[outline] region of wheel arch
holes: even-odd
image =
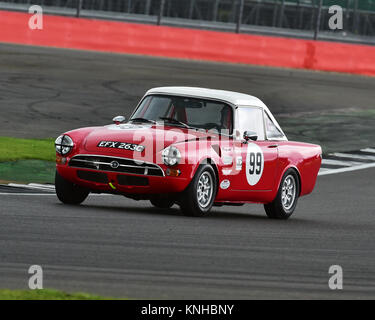
[[[216,178],[218,181],[219,177],[219,172],[218,167],[216,163],[212,158],[208,157],[205,158],[201,159],[198,164],[195,170],[196,173],[196,171],[199,166],[199,165],[204,164],[208,164],[212,166],[215,172]]]
[[[194,177],[200,165],[207,164],[211,165],[215,173],[216,179],[217,188],[215,198],[219,190],[219,183],[220,179],[219,174],[219,170],[217,164],[213,159],[209,157],[204,157],[206,158],[202,158],[197,164],[193,172],[192,178],[193,177]]]
[[[291,170],[295,172],[297,176],[299,184],[298,196],[299,198],[302,190],[302,182],[301,175],[297,167],[293,165],[287,167],[286,168],[282,174],[279,183],[279,188],[280,186],[281,180],[282,178],[288,170]]]

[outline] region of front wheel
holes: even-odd
[[[55,178],[55,187],[57,196],[60,201],[66,204],[70,204],[77,205],[82,203],[86,199],[90,192],[86,189],[76,185],[66,180],[56,171]]]
[[[264,205],[265,210],[268,217],[272,219],[282,219],[286,220],[292,215],[296,207],[298,199],[300,187],[299,179],[297,173],[293,169],[289,169],[284,175],[281,181],[277,196],[273,202]]]
[[[187,188],[183,193],[180,202],[180,206],[183,213],[188,216],[198,216],[200,217],[208,215],[211,209],[215,199],[217,191],[217,184],[215,172],[211,165],[200,165],[194,177],[191,182]]]

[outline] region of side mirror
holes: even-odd
[[[256,132],[250,131],[245,131],[243,134],[243,138],[247,143],[250,140],[256,141],[258,137]]]
[[[113,118],[113,122],[117,125],[118,125],[124,122],[126,119],[124,116],[117,116]]]

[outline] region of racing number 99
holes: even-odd
[[[250,163],[249,170],[249,174],[251,175],[255,173],[255,174],[259,175],[261,173],[262,169],[262,154],[260,153],[251,152],[250,154],[249,165]]]

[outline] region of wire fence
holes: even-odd
[[[209,23],[234,24],[233,31],[240,32],[242,27],[247,26],[269,27],[273,28],[308,31],[313,31],[316,39],[319,32],[333,32],[329,27],[329,20],[332,15],[327,11],[331,5],[340,5],[343,9],[343,29],[334,31],[338,33],[347,33],[353,35],[375,37],[375,0],[2,0],[3,3],[24,4],[35,4],[47,7],[68,8],[74,9],[78,17],[82,11],[88,11],[122,13],[130,15],[139,15],[156,18],[155,23],[162,24],[164,19],[172,18],[188,20],[192,23],[202,21]]]

